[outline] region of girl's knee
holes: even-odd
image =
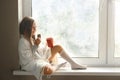
[[[52,74],[54,72],[52,68],[52,67],[49,66],[45,66],[44,69],[44,74],[47,75]]]
[[[54,47],[58,49],[63,49],[61,45],[55,45]]]

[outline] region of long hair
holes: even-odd
[[[34,21],[35,20],[30,17],[24,17],[22,21],[20,22],[19,29],[19,34],[21,35],[25,35],[27,39],[28,38],[30,40],[32,30],[32,26]]]

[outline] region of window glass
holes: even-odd
[[[68,51],[71,56],[76,57],[98,57],[98,51],[99,27],[99,0],[32,0],[32,16],[37,22],[38,27],[37,28],[37,33],[40,33],[42,36],[43,43],[47,37],[53,37],[54,39],[54,43],[56,44],[60,44]],[[120,42],[120,39],[119,40]]]

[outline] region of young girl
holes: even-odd
[[[78,64],[73,60],[69,56],[60,45],[55,45],[51,48],[47,47],[43,48],[40,48],[39,46],[41,42],[42,41],[38,38],[34,40],[33,37],[35,35],[36,29],[36,25],[34,19],[33,19],[30,17],[24,17],[22,21],[20,22],[19,29],[20,38],[19,41],[18,48],[20,63],[21,68],[24,70],[29,71],[34,74],[37,79],[41,79],[42,75],[47,75],[51,74],[61,67],[65,64],[67,63],[65,62],[66,63],[62,63],[58,65],[54,65],[50,64],[52,63],[54,59],[56,54],[59,53],[61,57],[71,64],[71,69],[86,69],[86,66]]]

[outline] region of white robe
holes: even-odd
[[[48,56],[49,58],[51,53],[50,48],[46,47],[39,47],[35,45],[31,46],[28,40],[26,40],[22,35],[19,41],[18,47],[19,57],[19,62],[21,66],[22,69],[28,71],[30,71],[37,79],[38,80],[42,80],[43,70],[44,70],[44,66],[49,65],[50,65],[47,59],[48,59]]]

